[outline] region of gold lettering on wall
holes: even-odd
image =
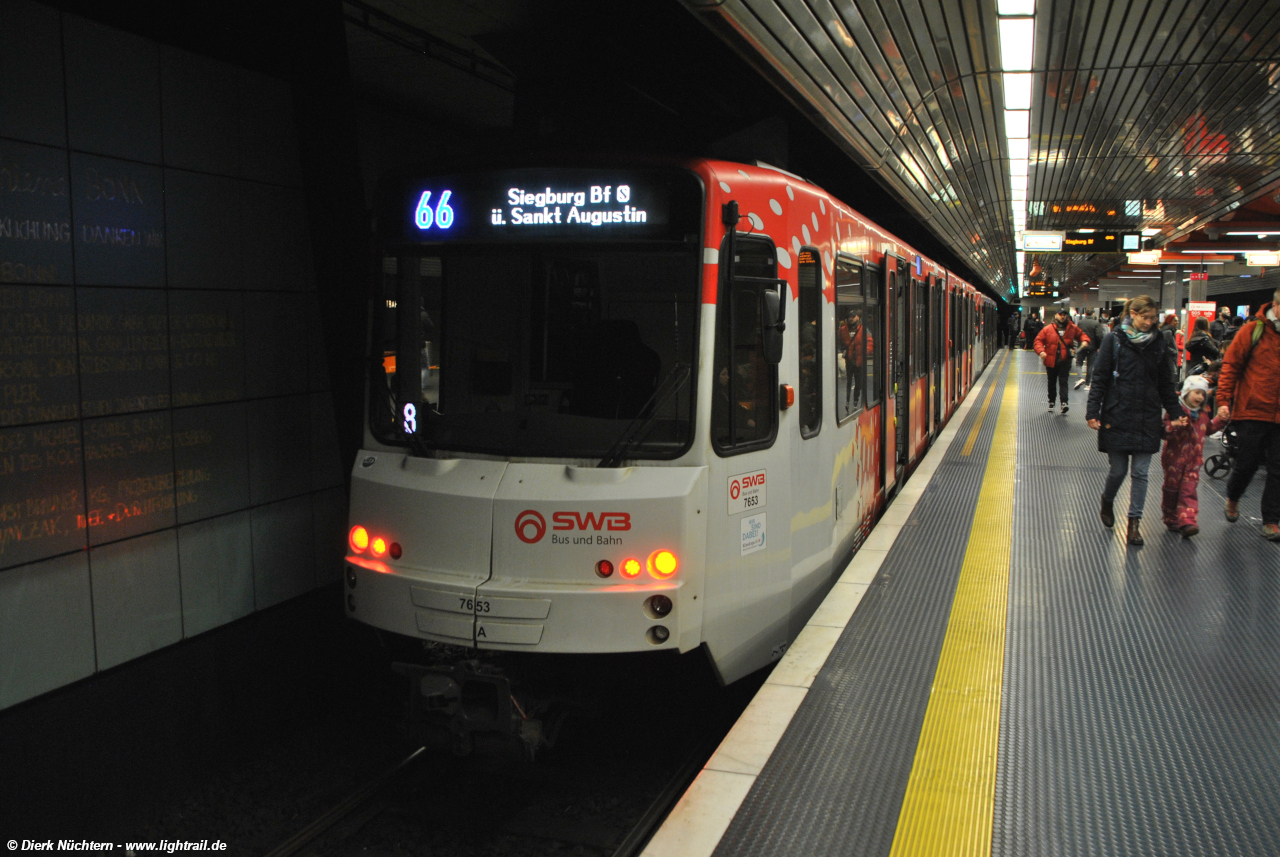
[[[75,383],[75,316],[71,290],[21,287],[0,287],[0,425],[13,425],[74,419],[79,413]]]
[[[79,427],[73,423],[53,426],[41,426],[0,432],[0,484],[5,488],[0,503],[0,560],[5,560],[15,552],[25,550],[26,556],[19,552],[19,561],[32,556],[33,543],[74,535],[82,500],[80,489],[74,485],[80,481]],[[46,553],[58,553],[56,546]]]

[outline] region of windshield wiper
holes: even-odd
[[[684,363],[676,363],[658,387],[641,408],[639,413],[626,427],[617,440],[597,465],[602,468],[619,466],[625,455],[634,444],[640,441],[655,421],[662,408],[679,390],[691,375],[691,367]],[[643,417],[647,408],[649,414]]]

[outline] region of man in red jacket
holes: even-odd
[[[1239,501],[1265,456],[1267,467],[1267,477],[1261,501],[1262,535],[1271,541],[1280,541],[1280,317],[1276,309],[1280,304],[1280,290],[1276,290],[1272,303],[1263,306],[1255,317],[1249,320],[1232,340],[1224,358],[1217,389],[1218,417],[1231,419],[1238,435],[1237,456],[1227,485],[1226,518],[1235,522],[1239,515]]]
[[[1063,307],[1058,309],[1054,317],[1054,323],[1044,327],[1034,339],[1034,349],[1046,368],[1048,385],[1048,412],[1054,411],[1056,398],[1061,398],[1061,413],[1066,414],[1069,410],[1068,400],[1069,376],[1074,350],[1077,346],[1089,343],[1089,339],[1079,327],[1071,321],[1067,309]]]

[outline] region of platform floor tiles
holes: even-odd
[[[1086,390],[1074,391],[1070,414],[1046,413],[1044,372],[1033,354],[1001,352],[817,614],[646,851],[649,857],[780,855],[1060,855],[1064,857],[1280,855],[1280,547],[1258,536],[1262,470],[1245,496],[1238,524],[1223,517],[1224,481],[1201,478],[1200,536],[1188,540],[1165,530],[1160,519],[1161,469],[1153,458],[1141,549],[1124,544],[1128,485],[1115,502],[1121,521],[1114,531],[1102,527],[1096,510],[1107,463],[1085,421]]]

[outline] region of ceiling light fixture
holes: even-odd
[[[1029,110],[1004,110],[1006,137],[1010,139],[1029,138]]]
[[[999,22],[1000,43],[1002,67],[1005,72],[1032,71],[1032,66],[1034,31],[1034,17],[1002,17]]]
[[[1030,109],[1032,94],[1032,75],[1028,72],[1005,72],[1003,76],[1003,81],[1005,104],[1005,109]]]
[[[1015,249],[1021,251],[1024,245],[1029,185],[1030,115],[1034,82],[1032,75],[1035,27],[1035,0],[997,0],[998,28],[1004,102],[1003,120],[1010,181],[1010,200],[1014,226]],[[1017,268],[1020,273],[1025,264],[1025,256],[1020,251],[1017,255]]]

